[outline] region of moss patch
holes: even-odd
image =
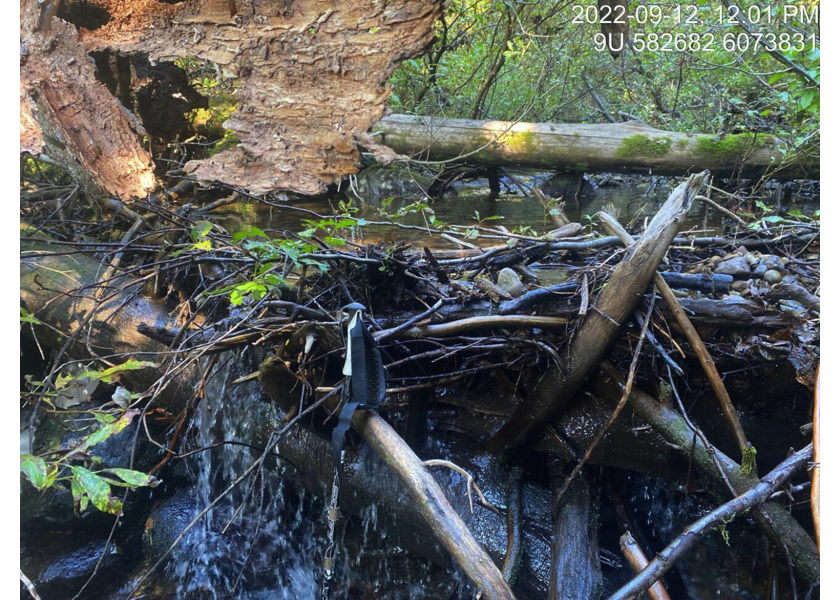
[[[519,152],[532,153],[537,150],[536,132],[529,130],[524,131],[508,131],[500,140],[503,144],[512,150]]]
[[[684,150],[688,146],[689,142],[689,140],[685,138],[679,140],[676,144],[677,148]]]
[[[759,148],[767,143],[769,137],[765,134],[756,134],[745,133],[741,134],[733,134],[724,136],[719,139],[707,136],[700,136],[697,141],[697,147],[701,157],[710,162],[729,164],[744,158],[752,151]]]
[[[637,158],[641,157],[652,158],[662,157],[670,151],[671,139],[666,136],[652,138],[643,134],[635,134],[623,139],[619,148],[615,153],[616,158]]]

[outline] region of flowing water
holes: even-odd
[[[316,564],[319,554],[314,533],[315,520],[310,517],[314,501],[284,481],[270,460],[257,477],[247,479],[207,513],[189,533],[180,546],[167,574],[176,583],[178,596],[182,598],[275,598],[280,600],[316,597]],[[254,416],[264,411],[265,402],[260,398],[259,383],[253,382],[235,386],[229,382],[245,374],[250,366],[246,356],[230,354],[221,357],[207,384],[205,397],[196,409],[190,432],[194,448],[205,448],[226,440],[255,440],[260,436],[253,430],[261,424]],[[195,478],[194,492],[199,508],[207,506],[236,480],[260,455],[259,451],[235,445],[223,445],[212,450],[196,453],[189,466]]]

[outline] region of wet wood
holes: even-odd
[[[377,413],[370,411],[359,411],[353,418],[353,429],[359,432],[400,480],[415,506],[432,530],[436,538],[448,551],[465,574],[485,597],[492,599],[515,599],[514,594],[501,572],[475,538],[451,505],[435,479],[426,469],[420,460],[402,438]]]
[[[631,533],[628,531],[620,538],[619,542],[622,553],[634,572],[639,573],[649,564],[649,561]],[[670,597],[661,581],[657,581],[648,588],[647,593],[651,600],[670,600]]]
[[[395,476],[369,444],[357,444],[346,449],[340,505],[343,514],[362,515],[376,504],[379,516],[379,525],[390,539],[399,539],[402,547],[445,566],[451,566],[452,560],[442,545],[438,543],[428,523],[417,510],[402,481]],[[522,491],[522,557],[519,574],[514,590],[518,599],[545,599],[548,587],[550,521],[546,517],[550,499],[547,491],[525,480]],[[286,469],[284,476],[303,484],[307,490],[323,498],[328,497],[333,476],[330,443],[305,429],[281,439],[277,451],[295,467]],[[440,467],[430,474],[437,482],[474,537],[497,564],[502,564],[506,552],[505,517],[476,504],[472,513],[464,491],[464,479]],[[509,471],[497,468],[485,458],[460,454],[457,464],[472,474],[482,491],[495,497],[504,493]]]
[[[549,600],[599,598],[602,581],[599,554],[598,531],[599,527],[597,515],[593,514],[595,502],[588,473],[574,479],[553,520],[551,544],[551,564]],[[552,480],[555,493],[563,483],[563,474],[558,472]]]
[[[814,459],[813,457],[814,466],[811,472],[812,476],[811,502],[818,552],[820,549],[820,442],[820,371],[818,367],[817,373],[814,400],[813,433]]]
[[[793,475],[806,467],[808,461],[813,455],[813,445],[809,446],[793,454],[764,477],[754,486],[742,494],[707,514],[690,525],[649,563],[642,572],[611,596],[609,600],[630,600],[636,597],[666,573],[680,557],[688,552],[716,527],[729,522],[737,516],[767,501],[772,493],[778,489]]]
[[[460,159],[465,163],[550,169],[580,169],[583,164],[587,172],[622,172],[647,174],[678,175],[707,169],[717,176],[728,177],[735,175],[749,177],[772,173],[775,178],[819,177],[819,162],[809,158],[798,160],[789,154],[785,156],[781,139],[761,134],[742,134],[721,139],[713,135],[677,133],[655,129],[636,121],[610,124],[569,124],[443,119],[405,115],[390,115],[377,123],[373,128],[380,141],[398,153],[424,160],[447,160]]]
[[[676,411],[636,388],[630,394],[629,403],[638,417],[644,420],[676,448],[686,461],[691,461],[692,467],[702,478],[711,482],[725,493],[742,494],[748,491],[758,483],[757,475],[742,472],[739,464],[715,448],[707,452],[687,422]],[[796,574],[807,586],[820,581],[820,563],[815,543],[784,506],[774,501],[768,501],[751,514],[766,536],[778,547],[786,546],[790,553]],[[623,394],[624,377],[611,363],[603,361],[600,365],[604,375],[593,378],[591,388],[595,394],[617,402]]]
[[[569,360],[567,365],[551,367],[527,401],[520,404],[511,418],[488,442],[489,451],[509,457],[525,449],[536,437],[544,426],[559,414],[568,401],[576,394],[585,379],[596,366],[602,355],[611,344],[640,299],[678,232],[695,196],[707,179],[707,172],[690,176],[688,180],[677,187],[650,222],[645,232],[628,250],[596,300],[571,344],[568,354]]]

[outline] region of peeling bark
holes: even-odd
[[[45,153],[60,162],[91,197],[118,196],[124,199],[146,196],[156,186],[151,159],[141,145],[135,130],[132,117],[109,92],[105,86],[95,80],[94,66],[81,43],[74,26],[60,19],[43,17],[37,0],[22,0],[20,7],[20,150],[35,155]]]
[[[172,5],[150,0],[94,0],[113,17],[107,24],[82,36],[88,51],[112,50],[125,53],[147,53],[151,60],[170,60],[177,57],[197,57],[218,64],[225,75],[241,78],[241,87],[237,90],[238,110],[224,125],[236,134],[240,145],[203,161],[188,162],[186,170],[198,179],[216,181],[261,193],[285,190],[314,195],[358,170],[360,155],[356,138],[382,117],[390,91],[386,81],[400,60],[420,54],[433,40],[434,24],[442,12],[440,0],[402,0],[362,2],[347,0],[288,0],[280,3],[261,0],[194,0]]]

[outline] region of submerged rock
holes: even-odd
[[[764,280],[772,285],[781,282],[782,276],[780,272],[773,269],[766,271],[763,275]]]
[[[153,561],[158,560],[166,552],[177,537],[195,516],[200,508],[194,490],[186,489],[178,492],[173,496],[157,505],[150,513],[145,523],[143,538],[143,544],[146,555]]]
[[[23,546],[21,550],[21,569],[33,583],[42,598],[72,598],[92,574],[102,554],[107,536],[100,539],[78,534],[60,534],[44,533],[38,536],[30,538],[30,543]],[[99,568],[98,577],[116,573],[125,565],[125,557],[120,548],[111,544]],[[93,594],[81,597],[90,598]]]

